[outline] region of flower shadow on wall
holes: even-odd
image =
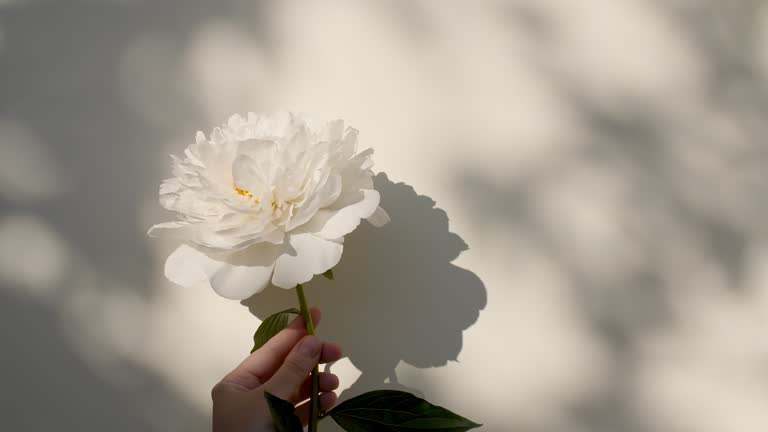
[[[411,186],[390,181],[386,175],[380,173],[374,178],[375,187],[381,194],[381,204],[391,216],[391,222],[382,228],[375,228],[363,222],[357,230],[345,239],[345,249],[341,261],[334,269],[335,281],[328,281],[318,275],[307,286],[308,303],[321,307],[324,316],[320,333],[323,338],[341,343],[348,358],[362,373],[356,382],[340,396],[346,398],[374,389],[388,388],[403,389],[394,373],[400,360],[419,368],[442,366],[456,359],[462,348],[462,333],[473,324],[486,304],[485,286],[475,274],[451,263],[468,246],[457,234],[450,232],[448,215],[429,197],[417,194]],[[275,312],[295,306],[295,295],[292,291],[270,286],[262,292],[242,302],[261,320]]]

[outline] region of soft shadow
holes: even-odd
[[[0,431],[28,431],[61,430],[84,431],[99,430],[122,431],[157,431],[170,430],[201,431],[209,430],[209,421],[206,416],[181,398],[158,377],[151,372],[127,363],[122,363],[114,383],[108,382],[96,373],[84,362],[57,328],[60,318],[52,308],[21,296],[14,296],[10,287],[0,283],[0,338],[3,342],[0,380],[3,384],[3,390],[0,394],[0,405],[3,413],[0,419]]]
[[[384,173],[375,176],[375,186],[382,196],[382,204],[393,220],[383,228],[374,228],[365,222],[345,239],[345,251],[341,261],[334,269],[335,281],[328,281],[318,276],[308,286],[307,293],[310,304],[318,306],[324,311],[321,332],[323,338],[341,343],[345,353],[362,374],[349,390],[343,393],[344,398],[378,388],[404,388],[398,381],[394,368],[402,361],[420,368],[444,366],[449,361],[455,361],[462,348],[462,333],[473,324],[486,304],[486,289],[476,274],[451,264],[468,246],[458,235],[449,231],[449,220],[445,211],[436,207],[434,201],[426,196],[417,194],[411,186],[390,181]],[[243,302],[260,319],[297,303],[294,291],[271,287]]]

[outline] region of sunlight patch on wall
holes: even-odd
[[[635,270],[643,259],[632,246],[635,240],[631,234],[635,200],[632,189],[632,181],[629,169],[605,163],[586,161],[582,164],[574,163],[554,171],[550,177],[541,179],[532,196],[533,217],[549,235],[553,246],[564,253],[566,259],[581,270],[605,282],[607,286],[622,286],[621,277]]]
[[[332,372],[338,376],[340,384],[338,389],[334,391],[338,394],[342,394],[345,390],[349,389],[356,380],[361,376],[362,372],[350,361],[348,357],[345,357],[340,360],[322,369],[325,372]]]
[[[768,426],[768,416],[764,408],[768,403],[768,392],[759,377],[764,375],[764,365],[768,359],[768,346],[764,343],[765,311],[749,297],[743,298],[726,291],[690,289],[683,300],[675,303],[680,310],[679,323],[672,331],[660,332],[646,342],[639,356],[640,373],[635,378],[635,404],[645,410],[645,419],[653,430],[717,432],[735,430],[751,432],[765,431]]]
[[[705,71],[693,48],[675,23],[650,2],[638,0],[595,0],[565,3],[551,0],[542,2],[529,2],[551,20],[556,33],[555,40],[546,54],[554,57],[553,64],[560,68],[564,74],[577,81],[583,96],[602,102],[615,109],[621,109],[627,99],[648,102],[664,100],[666,104],[677,104],[681,99],[686,100],[700,91]]]
[[[254,39],[232,23],[222,19],[215,19],[207,22],[196,31],[190,41],[184,58],[182,71],[186,81],[187,91],[202,111],[211,125],[219,124],[230,115],[236,112],[244,114],[248,111],[258,112],[263,109],[270,112],[277,107],[270,107],[270,92],[273,79],[267,60]],[[301,105],[296,105],[285,109],[299,109]]]
[[[11,214],[0,219],[0,279],[5,287],[14,288],[41,300],[45,300],[58,290],[68,271],[69,263],[69,255],[66,244],[46,221],[33,214]]]

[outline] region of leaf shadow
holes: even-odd
[[[362,373],[355,383],[340,396],[345,399],[370,390],[386,388],[414,391],[400,384],[395,369],[401,361],[419,368],[439,367],[456,360],[462,348],[463,332],[475,323],[486,304],[486,288],[477,275],[451,263],[468,247],[458,234],[450,232],[448,215],[430,198],[419,194],[406,183],[394,183],[382,172],[373,180],[382,197],[381,205],[391,216],[391,222],[382,228],[375,228],[364,222],[345,239],[345,252],[340,262],[334,269],[334,282],[317,276],[306,286],[310,305],[320,307],[323,312],[321,334],[324,339],[339,342],[348,358]],[[262,320],[276,311],[295,306],[296,299],[294,291],[271,286],[243,302],[255,316]]]

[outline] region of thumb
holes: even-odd
[[[270,379],[262,386],[262,390],[284,400],[288,400],[296,391],[305,380],[314,367],[318,364],[322,347],[321,341],[316,336],[304,336],[286,357],[283,363]]]

